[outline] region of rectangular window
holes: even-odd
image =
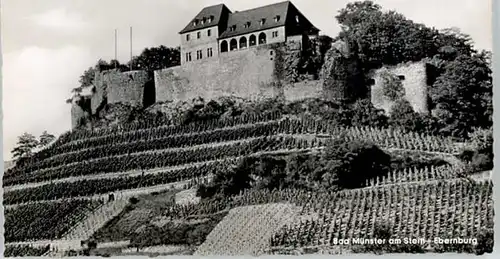
[[[188,62],[192,60],[191,56],[191,52],[187,52],[189,53],[186,53],[186,61]]]
[[[197,58],[198,60],[203,58],[202,54],[202,50],[198,50],[197,53]]]
[[[197,38],[200,39],[201,37],[201,32],[197,32]]]
[[[207,57],[212,57],[213,56],[213,52],[212,48],[208,48],[207,51]]]
[[[274,38],[278,37],[278,31],[273,31],[272,34],[273,39]]]
[[[210,28],[207,32],[207,36],[210,37],[211,36],[211,32]]]

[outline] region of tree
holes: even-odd
[[[483,52],[470,56],[460,55],[455,60],[447,62],[443,68],[444,72],[440,75],[432,86],[429,92],[431,100],[435,105],[435,114],[442,122],[446,126],[442,130],[444,133],[463,138],[476,127],[482,127],[486,128],[492,126],[492,91],[493,87],[492,82],[491,69],[489,65],[487,53]]]
[[[381,6],[376,4],[372,1],[357,1],[349,4],[339,11],[336,17],[342,29],[342,35],[349,45],[352,52],[356,54],[362,63],[366,73],[370,69],[378,68],[383,65],[393,65],[408,61],[418,61],[427,57],[431,58],[437,55],[452,57],[457,54],[469,56],[475,52],[472,46],[472,42],[469,36],[462,33],[455,28],[446,29],[439,31],[414,22],[408,19],[403,15],[393,11],[383,12]]]
[[[95,78],[95,74],[97,70],[95,67],[89,67],[88,69],[84,71],[84,73],[80,76],[79,83],[80,83],[80,87],[76,88],[73,89],[73,92],[81,92],[82,89],[86,87],[93,86],[94,78]]]
[[[257,162],[256,160],[255,168],[253,174],[259,177],[260,181],[258,182],[259,188],[266,188],[271,190],[273,189],[286,187],[286,183],[285,180],[287,175],[285,170],[287,163],[285,159],[277,157],[269,156],[261,156]]]
[[[133,58],[132,60],[132,64],[129,62],[128,66],[132,65],[133,69],[137,69],[144,70],[150,72],[174,66],[180,65],[180,48],[169,48],[162,45],[158,47],[145,48],[140,55]]]
[[[390,168],[391,157],[375,145],[367,142],[355,141],[346,141],[345,138],[341,137],[328,143],[323,156],[326,172],[323,176],[324,184],[328,185],[327,188],[338,186],[342,188],[357,188],[363,186],[367,180],[387,173]]]
[[[43,132],[39,138],[39,147],[44,147],[48,145],[50,143],[55,139],[55,136],[51,134],[46,131],[43,131]]]
[[[250,188],[253,181],[251,176],[254,170],[254,166],[256,161],[255,158],[245,157],[241,163],[237,167],[226,170],[222,170],[216,171],[213,180],[207,185],[202,185],[198,188],[197,192],[197,196],[203,198],[207,198],[212,197],[218,195],[227,196],[236,195],[241,191],[245,189]]]
[[[373,105],[369,99],[362,99],[355,102],[352,106],[350,116],[351,122],[353,126],[364,126],[383,127],[387,127],[387,118],[384,113],[384,111],[373,106]]]
[[[340,10],[336,18],[343,29],[343,35],[353,53],[356,54],[363,65],[365,71],[379,67],[384,64],[397,64],[406,61],[416,61],[428,56],[433,56],[437,51],[433,43],[435,32],[421,24],[417,24],[407,19],[402,15],[393,11],[383,12],[380,6],[371,1],[357,2],[348,4],[345,8]]]
[[[26,158],[32,155],[33,150],[39,145],[39,142],[34,135],[25,132],[25,133],[18,137],[18,141],[16,145],[17,146],[11,151],[14,159],[25,158]]]
[[[431,116],[423,114],[418,113],[414,111],[411,105],[406,99],[397,100],[391,108],[390,116],[388,121],[391,126],[403,129],[410,132],[420,132],[433,135],[438,134],[441,127],[437,119]]]
[[[287,175],[285,181],[287,187],[300,188],[311,190],[321,187],[322,177],[325,173],[325,167],[321,160],[320,156],[316,154],[293,154],[288,157],[288,160],[286,166],[286,173]]]
[[[436,75],[431,75],[433,84],[429,92],[431,101],[429,106],[443,127],[440,131],[441,134],[464,138],[475,127],[491,127],[493,106],[492,102],[491,53],[485,51],[479,52],[473,48],[471,37],[462,33],[457,28],[450,28],[439,31],[414,22],[400,14],[393,11],[386,12],[378,5],[370,1],[349,3],[345,8],[341,9],[336,17],[342,28],[339,38],[346,42],[351,55],[357,59],[365,76],[372,70],[387,65],[393,65],[405,62],[427,60],[437,67]],[[355,72],[344,69],[335,73],[353,74]],[[399,97],[394,95],[389,90],[390,97]],[[342,75],[340,79],[349,77],[349,75]]]

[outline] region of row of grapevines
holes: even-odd
[[[334,239],[373,238],[376,226],[380,224],[387,225],[394,238],[422,238],[426,240],[432,240],[436,237],[447,238],[445,237],[476,238],[484,228],[492,227],[493,221],[492,182],[478,183],[461,180],[450,180],[436,183],[400,185],[387,187],[359,189],[345,192],[341,192],[328,199],[324,199],[317,203],[306,204],[303,215],[313,214],[317,216],[299,221],[282,229],[271,241],[272,246],[296,247],[313,246],[328,246],[335,245]]]
[[[282,122],[279,126],[278,132],[292,134],[315,133],[313,134],[326,133],[335,136],[341,135],[350,140],[361,140],[370,141],[387,148],[393,148],[414,149],[428,151],[455,152],[456,150],[451,140],[442,138],[411,133],[405,133],[401,131],[392,129],[359,128],[355,127],[351,128],[338,128],[327,121],[319,121],[306,118],[299,120],[287,120]],[[10,175],[17,172],[35,170],[67,163],[106,155],[101,152],[88,152],[93,155],[83,155],[81,158],[79,154],[70,155],[69,160],[61,159],[37,163],[34,159],[32,163],[27,163],[23,168],[19,167],[11,170],[6,176]],[[155,145],[150,144],[147,140],[145,143],[129,143],[131,148],[117,148],[123,153],[125,149],[129,150],[134,153],[134,149],[143,150],[153,149],[158,146],[162,147],[162,143]],[[111,144],[115,144],[118,142],[111,142],[111,140],[117,141],[112,138],[107,142],[102,143],[101,149],[106,147],[106,143]],[[151,134],[147,133],[143,134],[135,133],[139,136],[148,138]],[[212,140],[201,137],[205,139],[197,142],[206,143]],[[113,149],[106,148],[110,154],[114,154],[117,152],[112,152]],[[176,140],[167,139],[172,146]],[[223,131],[222,136],[232,131]],[[185,138],[190,139],[190,137],[184,136]],[[203,136],[208,136],[211,134],[206,134]]]
[[[311,193],[298,190],[253,191],[246,192],[239,196],[222,200],[212,200],[202,201],[198,204],[176,205],[164,212],[165,217],[182,218],[215,213],[240,206],[280,202],[287,201],[303,207],[302,219],[288,227],[283,228],[272,240],[272,246],[298,247],[311,246],[332,246],[334,239],[374,238],[375,227],[379,224],[387,224],[395,238],[413,237],[429,239],[436,237],[476,237],[484,228],[491,228],[493,221],[493,211],[492,182],[480,183],[457,179],[447,181],[368,188],[350,190],[333,193]]]
[[[188,133],[174,133],[168,128],[156,128],[140,131],[127,132],[122,134],[107,135],[100,137],[86,139],[78,142],[72,142],[61,146],[53,150],[53,153],[48,156],[47,158],[60,154],[77,151],[84,149],[94,148],[103,146],[121,144],[140,141],[152,141],[167,137],[176,138],[184,138],[192,136],[205,136],[211,134],[223,134],[223,132],[235,132],[231,130],[242,128],[244,131],[251,127],[254,131],[262,124],[272,123],[277,121],[269,121],[253,124],[244,124],[237,127],[222,127],[220,128],[202,131],[195,131]]]
[[[123,140],[114,138],[110,138],[106,144],[101,143],[98,147],[65,154],[57,156],[20,168],[24,173],[79,161],[138,152],[190,146],[218,142],[231,141],[255,137],[270,136],[270,135],[292,133],[296,134],[310,132],[316,133],[322,129],[310,129],[307,121],[286,120],[276,121],[263,124],[257,124],[249,127],[231,128],[222,129],[210,132],[205,132],[192,135],[178,135],[159,138],[149,138],[148,134],[137,134],[142,137],[146,137],[146,139],[135,139],[142,141],[130,142],[119,142]]]
[[[367,180],[366,186],[373,186],[402,183],[435,180],[442,180],[455,178],[459,177],[459,172],[460,168],[450,165],[445,165],[443,166],[432,166],[424,168],[406,168],[402,170],[395,171],[391,171],[388,175],[380,176],[376,178]]]
[[[56,154],[62,153],[68,146],[77,145],[81,145],[93,140],[93,138],[97,138],[98,143],[109,136],[116,135],[121,135],[129,133],[133,136],[147,129],[153,131],[153,136],[159,136],[185,134],[196,132],[200,132],[244,124],[251,124],[273,120],[281,118],[281,113],[265,113],[267,114],[250,115],[246,115],[223,119],[215,119],[206,121],[196,122],[185,125],[177,125],[165,127],[159,127],[165,124],[152,124],[147,127],[137,127],[132,124],[128,125],[124,125],[98,130],[78,130],[74,132],[69,132],[61,136],[49,147],[36,153],[27,161],[22,164],[32,164]],[[6,172],[5,175],[17,174],[21,168],[15,167]]]
[[[48,184],[32,188],[16,190],[4,193],[4,204],[8,205],[43,200],[53,200],[73,197],[90,196],[98,194],[103,194],[123,190],[153,186],[182,181],[186,179],[190,179],[211,174],[225,170],[229,170],[235,164],[235,160],[230,160],[200,165],[181,169],[172,170],[153,174],[125,177],[100,179],[84,180],[67,183],[62,182],[53,184]]]
[[[152,121],[147,123],[139,122],[134,122],[122,125],[116,125],[109,127],[90,130],[86,129],[75,130],[62,135],[56,142],[57,145],[68,143],[72,141],[80,140],[107,135],[119,134],[120,133],[137,131],[161,127],[167,127],[171,134],[178,133],[186,133],[198,131],[202,131],[244,124],[251,124],[280,118],[283,114],[276,112],[272,113],[256,114],[246,114],[234,117],[221,119],[213,119],[205,121],[199,121],[188,124],[175,124],[160,120],[154,122]]]
[[[198,148],[190,150],[160,152],[154,153],[148,153],[130,154],[121,156],[109,157],[62,166],[4,178],[4,186],[26,183],[27,182],[37,182],[74,176],[88,175],[102,173],[120,172],[132,170],[143,170],[199,162],[221,159],[229,157],[236,157],[249,155],[257,152],[295,148],[306,148],[311,146],[310,142],[303,140],[299,140],[289,136],[285,137],[263,137],[244,142],[219,146]]]
[[[20,245],[5,245],[4,257],[38,257],[43,255],[49,251],[50,249],[50,245],[42,246]]]
[[[6,242],[15,242],[39,240],[52,240],[61,238],[71,227],[78,222],[90,211],[92,211],[101,206],[102,201],[76,200],[69,200],[50,203],[40,203],[17,206],[17,207],[5,210],[5,234],[4,234]]]
[[[420,133],[410,132],[410,133],[397,129],[391,128],[385,129],[381,129],[370,127],[352,127],[344,129],[345,135],[348,140],[364,140],[371,141],[386,148],[396,148],[414,150],[450,153],[456,153],[458,150],[451,138],[446,138],[437,136],[427,135]]]
[[[279,122],[273,122],[268,124],[258,124],[251,127],[233,128],[211,132],[202,133],[194,135],[181,135],[152,139],[146,139],[145,141],[125,142],[110,142],[95,148],[87,149],[76,152],[68,153],[43,160],[20,169],[25,173],[33,171],[81,161],[138,152],[151,151],[173,148],[179,148],[216,142],[232,141],[249,138],[269,136],[279,131]]]

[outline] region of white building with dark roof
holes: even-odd
[[[238,12],[232,12],[223,4],[216,5],[203,8],[185,27],[180,33],[181,37],[181,64],[185,64],[199,60],[217,58],[225,53],[249,48],[259,45],[292,41],[297,41],[301,42],[307,37],[316,37],[319,31],[290,1],[286,1]]]

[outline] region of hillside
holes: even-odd
[[[187,125],[169,126],[158,124],[131,124],[125,127],[104,129],[96,131],[76,131],[61,138],[30,163],[7,172],[4,177],[4,204],[6,208],[6,240],[8,249],[26,250],[25,244],[42,249],[49,243],[60,252],[83,249],[78,243],[89,238],[98,242],[96,253],[112,250],[101,247],[111,242],[118,244],[113,253],[128,251],[126,246],[137,247],[137,251],[157,251],[204,254],[225,253],[223,247],[213,250],[205,248],[217,235],[217,240],[231,239],[232,231],[251,231],[238,242],[246,243],[245,247],[259,247],[254,253],[303,253],[307,251],[336,251],[340,249],[331,241],[336,238],[373,237],[378,220],[390,226],[393,237],[412,236],[426,238],[450,236],[474,237],[491,227],[493,215],[491,180],[477,182],[461,177],[459,168],[441,158],[452,157],[459,152],[451,139],[435,136],[369,127],[341,127],[324,120],[273,113],[265,115],[245,116],[191,123]],[[193,199],[187,194],[171,196],[187,188],[192,190],[203,183],[208,184],[214,176],[235,170],[244,157],[261,157],[266,154],[281,157],[293,154],[315,154],[327,147],[327,141],[340,137],[346,141],[361,140],[375,143],[393,156],[393,164],[399,164],[403,156],[406,165],[416,164],[421,166],[399,168],[386,175],[367,180],[365,187],[324,193],[293,188],[268,190],[251,188],[243,193],[221,199]],[[239,210],[266,214],[253,219],[263,223],[277,217],[278,209],[264,211],[248,206],[280,202],[298,209],[298,213],[287,216],[288,220],[282,223],[266,223],[276,227],[264,236],[267,241],[258,246],[253,239],[253,220],[233,230],[231,221],[238,221]],[[162,250],[156,246],[168,246]]]

